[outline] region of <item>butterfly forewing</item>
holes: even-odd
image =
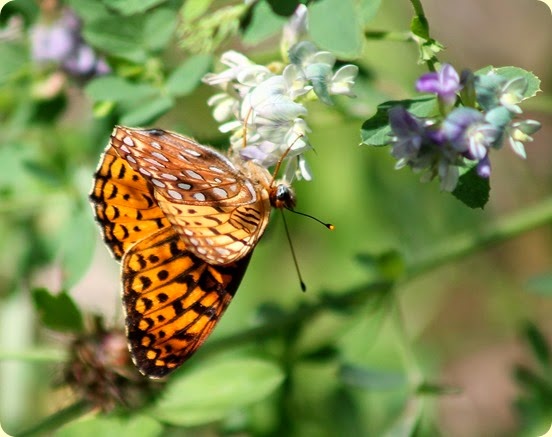
[[[112,143],[120,156],[127,160],[134,170],[144,176],[150,183],[157,203],[173,226],[187,244],[188,249],[206,262],[221,265],[236,261],[248,254],[257,242],[267,225],[270,211],[270,202],[267,188],[270,183],[270,176],[266,169],[251,163],[236,166],[228,158],[212,149],[202,146],[183,136],[160,130],[143,130],[117,127],[112,136]]]
[[[141,372],[151,377],[162,377],[184,362],[200,346],[210,333],[230,302],[240,283],[250,258],[250,254],[238,261],[224,266],[209,265],[188,251],[179,235],[171,228],[165,228],[137,243],[123,256],[123,273],[124,303],[127,319],[127,333],[133,360]]]
[[[104,239],[116,259],[120,259],[128,248],[133,244],[162,228],[171,225],[158,205],[146,179],[140,174],[132,169],[126,160],[122,159],[116,152],[112,146],[108,145],[95,175],[94,184],[90,198],[93,205],[96,218],[100,225]]]

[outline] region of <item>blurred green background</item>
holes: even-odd
[[[484,210],[470,210],[448,194],[439,192],[438,183],[423,184],[407,168],[396,172],[388,148],[374,149],[359,145],[359,128],[382,101],[413,96],[413,82],[425,69],[416,63],[417,53],[414,44],[367,40],[362,58],[355,61],[367,74],[358,80],[356,100],[338,99],[335,108],[311,103],[307,120],[312,130],[310,139],[316,151],[307,157],[315,180],[296,184],[298,209],[335,224],[336,230],[330,233],[312,221],[291,214],[286,217],[308,292],[301,293],[281,219],[277,213],[257,249],[235,299],[210,339],[215,342],[259,323],[261,305],[279,305],[284,312],[317,301],[324,292],[336,296],[368,282],[374,275],[357,257],[362,254],[376,255],[392,249],[403,254],[408,265],[461,232],[475,232],[501,218],[547,199],[552,181],[552,94],[552,14],[543,2],[524,0],[451,1],[427,0],[424,4],[434,38],[447,45],[440,59],[452,63],[457,69],[515,65],[539,75],[544,92],[524,106],[526,116],[540,121],[543,126],[527,149],[528,159],[523,162],[506,148],[494,155],[490,201]],[[0,82],[0,356],[32,351],[48,354],[64,349],[68,337],[41,328],[28,291],[40,285],[57,293],[64,285],[84,312],[101,312],[109,325],[122,325],[118,266],[105,249],[86,201],[93,173],[116,118],[94,118],[92,104],[79,83],[68,83],[62,98],[67,100],[58,118],[50,116],[60,102],[33,100],[31,91],[43,78],[28,61],[21,76]],[[538,366],[521,334],[530,320],[551,344],[552,331],[550,295],[536,294],[530,284],[535,277],[552,273],[551,227],[543,227],[434,270],[396,287],[410,343],[427,380],[460,389],[459,393],[428,397],[421,434],[456,436],[538,435],[550,414],[551,399],[541,399],[515,379],[515,365]],[[299,331],[293,347],[305,355],[327,345],[338,351],[339,359],[315,356],[302,360],[285,360],[286,340],[282,335],[261,346],[254,343],[196,359],[216,361],[227,355],[254,354],[278,356],[292,386],[284,400],[296,435],[382,435],[409,409],[405,385],[382,383],[383,388],[348,386],[338,374],[343,363],[382,372],[381,379],[406,372],[390,305],[360,304],[356,312],[322,312]],[[55,385],[61,382],[60,365],[27,358],[0,361],[0,421],[5,430],[24,428],[70,403],[72,395]],[[175,107],[152,125],[189,134],[204,144],[224,145],[226,140],[211,117],[205,98],[214,92],[203,84],[191,94],[177,100]],[[413,13],[408,2],[384,2],[368,29],[405,31]],[[250,434],[269,435],[283,419],[274,395],[248,410]],[[276,37],[256,47],[244,47],[236,37],[221,49],[239,48],[261,63],[278,57]],[[39,3],[16,1],[2,10],[2,26],[13,14],[24,17],[24,32],[38,15]],[[171,66],[185,56],[173,40],[160,59]],[[222,428],[195,429],[190,435],[211,435],[232,429],[230,418]],[[521,398],[528,400],[525,411],[514,406]],[[552,383],[549,369],[544,385]],[[172,429],[173,436],[186,431]]]

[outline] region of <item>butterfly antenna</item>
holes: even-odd
[[[251,106],[244,120],[243,127],[242,142],[243,146],[241,147],[245,148],[247,144],[247,127],[248,121],[252,113],[253,109]]]
[[[283,161],[290,152],[295,143],[301,138],[303,137],[303,134],[299,134],[297,137],[281,156],[276,164],[272,177],[272,180],[270,186],[273,186],[278,173],[280,168]]]
[[[299,267],[293,244],[290,235],[287,223],[283,209],[282,212],[282,216],[286,234],[292,255],[294,263],[300,284],[301,290],[306,293],[306,286],[302,278]]]
[[[303,213],[290,208],[285,208],[288,210],[292,213],[306,217],[312,219],[317,222],[321,224],[330,230],[334,230],[335,226],[334,225],[330,223],[326,223],[319,219],[309,214]]]

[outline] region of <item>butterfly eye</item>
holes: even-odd
[[[275,188],[271,197],[271,203],[274,208],[279,208],[294,209],[296,202],[294,193],[290,186],[286,184],[280,183]]]

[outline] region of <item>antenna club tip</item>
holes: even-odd
[[[329,223],[325,225],[328,229],[333,231],[334,229],[335,231],[335,226],[332,224]]]
[[[306,292],[307,288],[304,282],[302,280],[300,283],[301,290],[302,292]]]

